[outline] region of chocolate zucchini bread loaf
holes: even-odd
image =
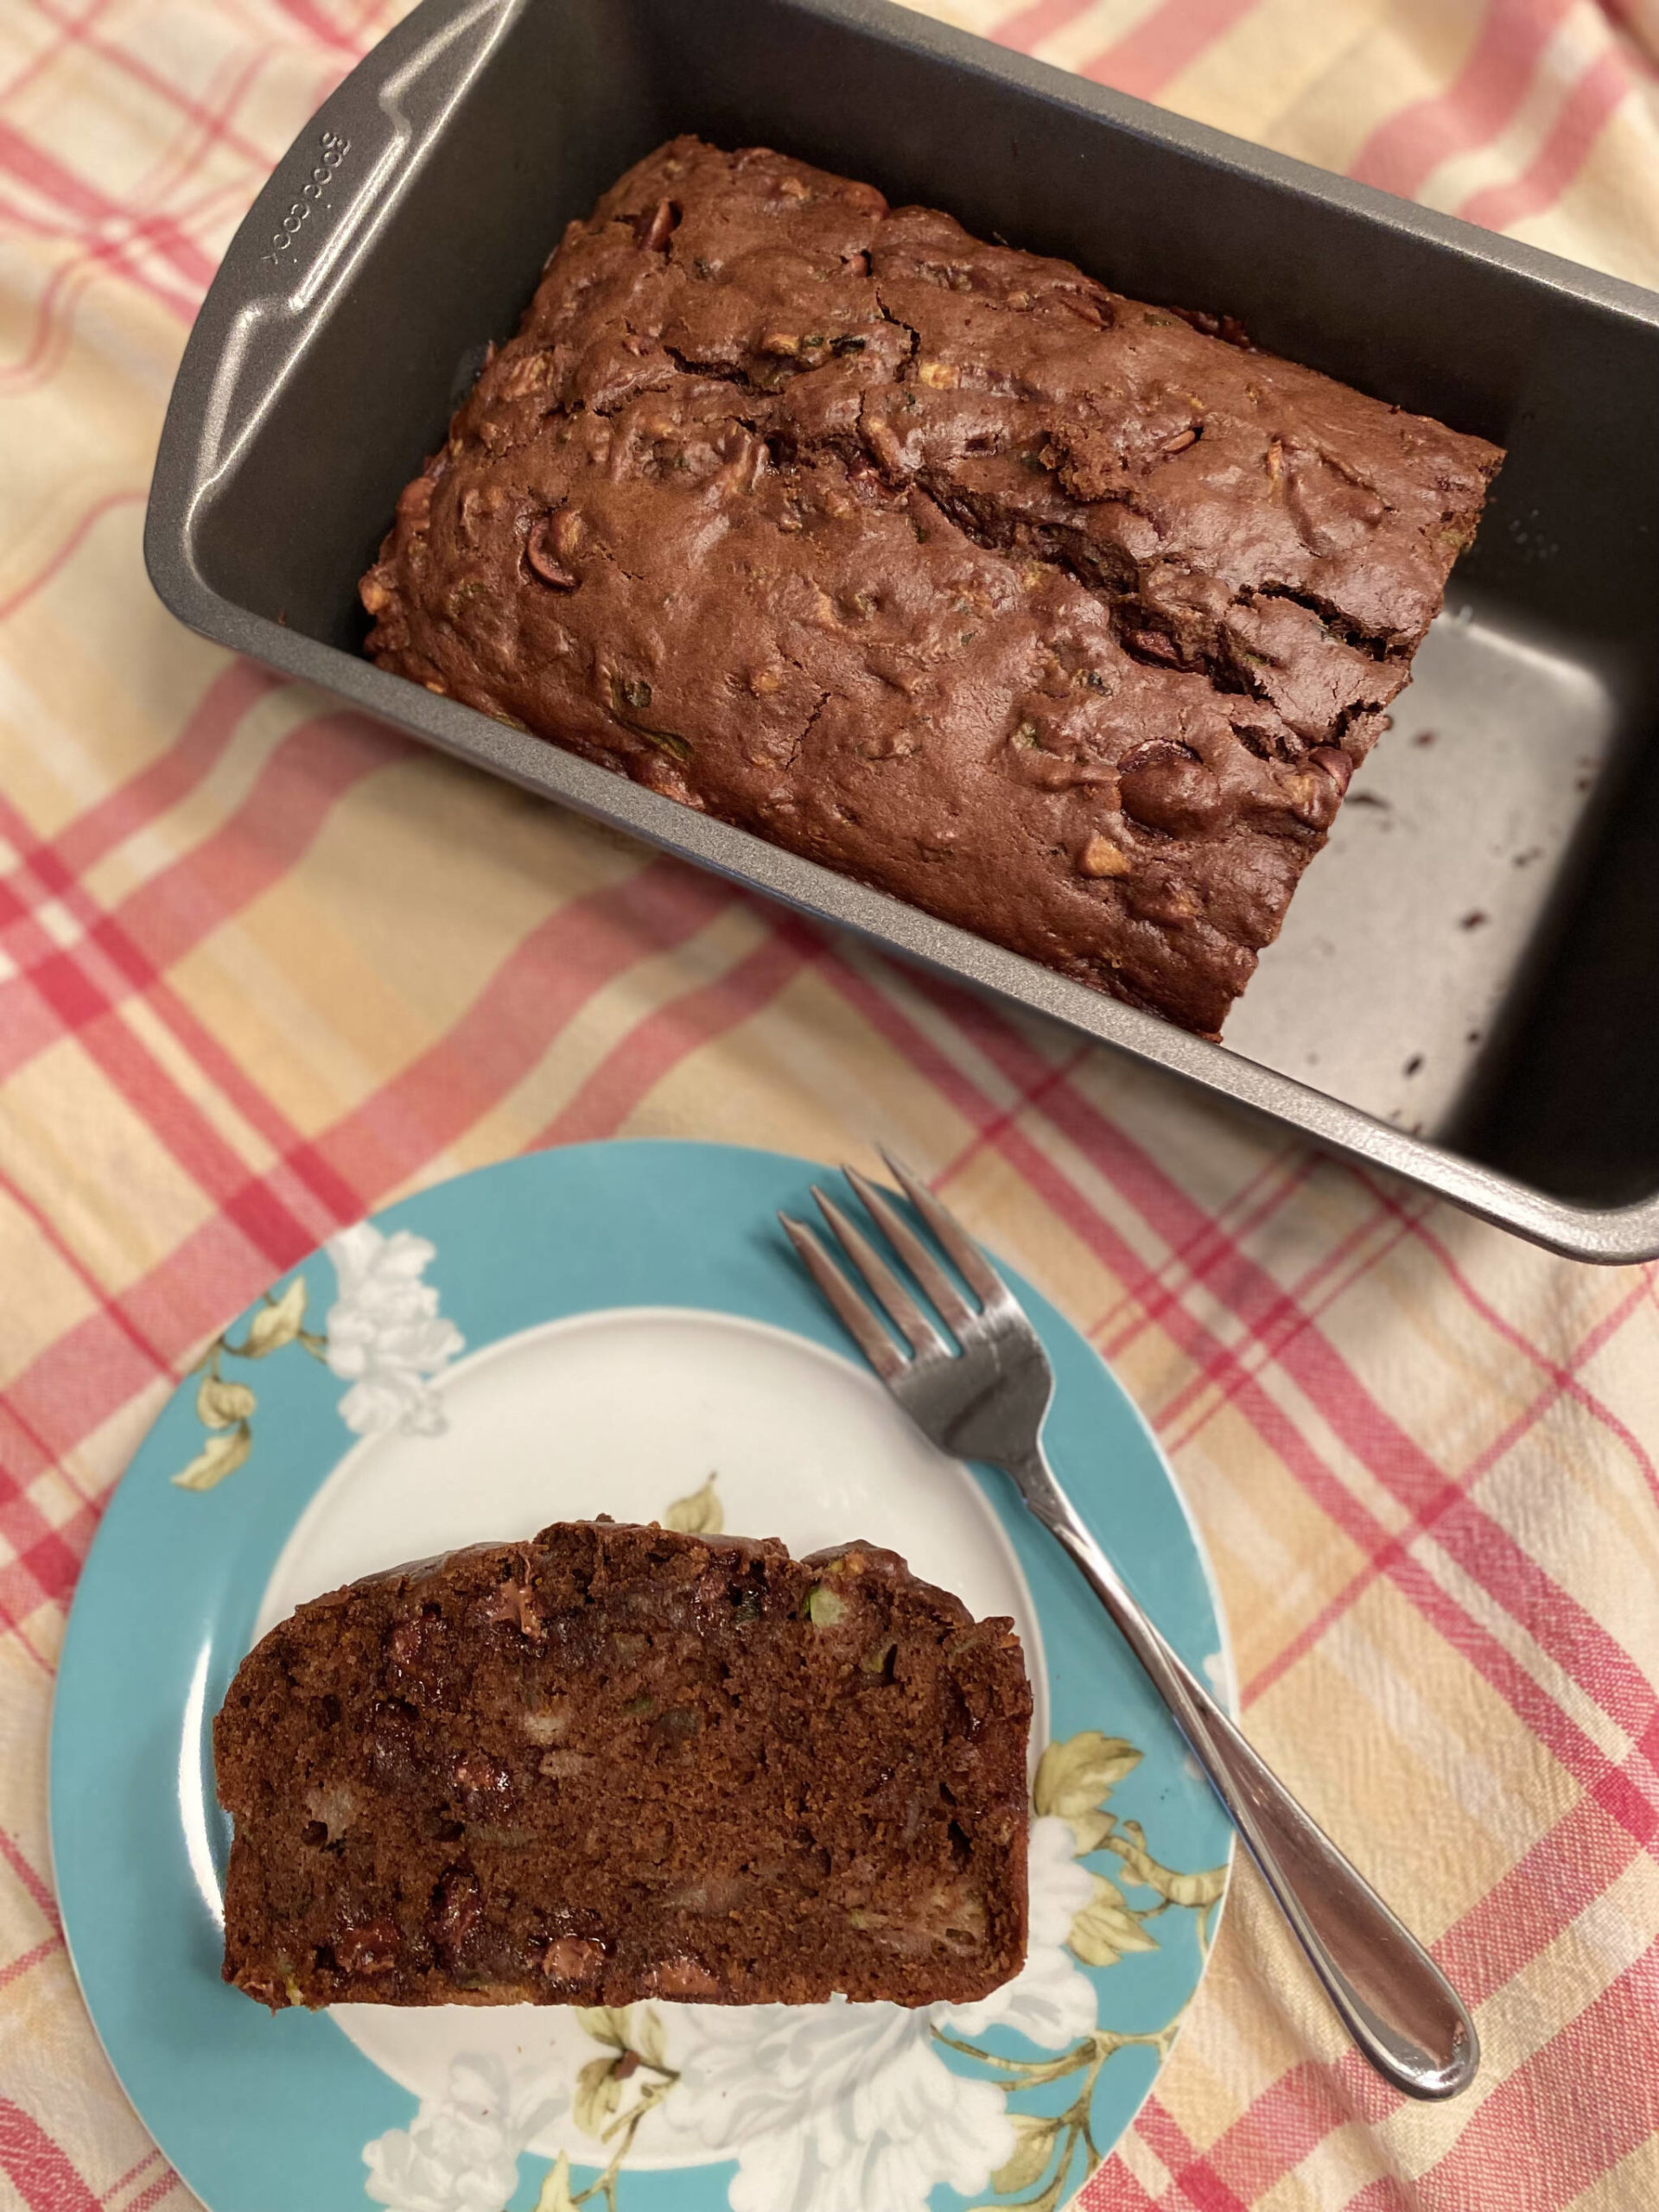
[[[442,449],[402,494],[394,526],[361,588],[378,663],[1200,1033],[1217,1033],[1384,721],[1476,521],[1500,451],[1243,345],[1214,322],[1123,299],[1065,264],[976,241],[951,219],[763,149],[727,154],[686,137],[647,157],[564,234],[516,336],[489,360]]]
[[[213,1727],[219,1796],[236,1823],[225,1899],[225,1978],[272,2007],[334,2002],[624,2005],[645,1997],[728,2003],[887,1999],[906,2005],[979,1999],[1019,1971],[1027,1945],[1027,1739],[1032,1696],[1009,1621],[975,1622],[957,1599],[912,1578],[897,1555],[859,1543],[797,1562],[778,1541],[696,1536],[604,1522],[551,1526],[528,1544],[479,1547],[371,1578],[302,1606],[244,1660]]]

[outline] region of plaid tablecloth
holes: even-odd
[[[286,141],[396,9],[357,0],[8,0],[0,20],[0,2205],[46,2212],[181,2212],[192,2202],[117,2089],[75,1993],[50,1891],[44,1784],[54,1663],[79,1566],[129,1452],[206,1336],[325,1234],[410,1187],[532,1147],[619,1132],[693,1134],[836,1157],[891,1139],[1090,1333],[1154,1421],[1194,1503],[1225,1587],[1249,1729],[1326,1825],[1386,1886],[1476,2005],[1487,2063],[1473,2093],[1441,2109],[1406,2105],[1347,2052],[1247,1870],[1240,1872],[1210,1978],[1154,2096],[1084,2196],[1090,2212],[1643,2212],[1659,2202],[1659,1324],[1651,1271],[1581,1268],[1249,1127],[1160,1077],[928,982],[450,763],[186,636],[153,600],[139,561],[142,508],[164,399],[191,315],[234,224]],[[1659,0],[937,0],[951,21],[1195,116],[1641,281],[1659,282]]]

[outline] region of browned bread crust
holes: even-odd
[[[1217,322],[1123,299],[1065,264],[976,241],[951,219],[761,149],[728,154],[683,137],[649,156],[563,236],[516,336],[488,362],[443,448],[403,493],[394,529],[361,588],[379,664],[1200,1033],[1217,1033],[1404,683],[1456,556],[1471,539],[1499,449],[1217,334]]]

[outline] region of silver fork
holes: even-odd
[[[1218,1795],[1355,2044],[1384,2077],[1414,2098],[1445,2099],[1468,2087],[1479,2064],[1479,2041],[1466,2008],[1428,1955],[1260,1758],[1141,1608],[1056,1480],[1042,1450],[1041,1428],[1053,1395],[1053,1372],[1029,1319],[981,1249],[928,1188],[887,1153],[887,1164],[916,1211],[974,1296],[971,1303],[880,1188],[850,1166],[842,1171],[868,1212],[956,1341],[947,1341],[868,1236],[816,1185],[811,1192],[838,1244],[910,1348],[903,1353],[807,1224],[780,1213],[779,1219],[819,1289],[904,1410],[935,1444],[953,1456],[1002,1467],[1032,1511],[1070,1554],[1166,1702]]]

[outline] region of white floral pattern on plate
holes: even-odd
[[[333,1373],[353,1384],[340,1402],[340,1413],[347,1427],[360,1435],[379,1434],[396,1427],[421,1435],[442,1432],[442,1406],[430,1382],[464,1346],[460,1332],[439,1313],[438,1291],[420,1279],[435,1253],[430,1242],[404,1230],[388,1237],[363,1222],[330,1238],[325,1247],[337,1271],[338,1296],[327,1318],[327,1360]]]
[[[238,1343],[223,1332],[213,1340],[199,1364],[196,1412],[208,1434],[200,1452],[172,1480],[176,1486],[193,1491],[209,1491],[246,1462],[253,1446],[252,1421],[258,1402],[252,1387],[222,1372],[226,1359],[259,1361],[296,1343],[351,1386],[338,1402],[340,1418],[353,1433],[366,1437],[399,1429],[423,1436],[442,1433],[445,1414],[433,1382],[464,1348],[462,1334],[439,1311],[439,1293],[422,1279],[436,1250],[429,1240],[404,1230],[389,1235],[361,1222],[328,1239],[323,1248],[334,1266],[337,1292],[321,1334],[303,1326],[309,1293],[305,1275],[296,1275],[278,1296],[268,1294]]]
[[[467,2054],[453,2062],[448,2097],[424,2103],[409,2130],[391,2130],[364,2150],[369,2173],[365,2191],[374,2202],[403,2212],[499,2212],[517,2186],[519,2156],[531,2139],[563,2115],[570,2100],[561,2086],[512,2084],[500,2059],[493,2055]]]

